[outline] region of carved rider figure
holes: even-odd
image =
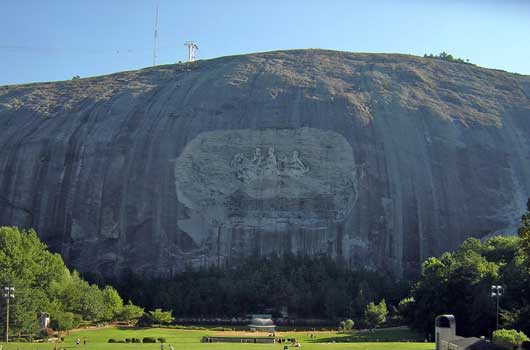
[[[289,165],[290,174],[296,176],[300,176],[308,172],[309,170],[307,166],[300,160],[298,151],[293,151],[293,152],[291,161]]]
[[[263,172],[264,177],[265,176],[277,176],[278,172],[277,163],[276,157],[274,153],[274,148],[270,147],[268,150],[268,155],[265,161]]]
[[[300,159],[298,151],[293,151],[291,158],[279,154],[279,161],[272,146],[268,148],[267,156],[263,156],[261,152],[261,148],[257,147],[255,150],[252,158],[246,158],[243,154],[239,153],[235,155],[229,165],[234,169],[236,178],[243,182],[249,182],[264,177],[269,179],[273,179],[279,176],[296,177],[302,176],[309,171],[308,167]]]

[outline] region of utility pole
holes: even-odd
[[[10,303],[10,299],[14,299],[15,296],[14,293],[15,290],[14,287],[5,287],[4,290],[4,296],[6,299],[6,328],[5,339],[7,344],[9,341],[9,315]]]
[[[499,302],[503,292],[503,287],[499,285],[492,285],[491,288],[491,297],[496,297],[496,330],[500,329],[499,328]]]
[[[192,41],[189,41],[184,44],[188,47],[188,62],[190,62],[190,63],[195,61],[195,51],[198,50],[198,47],[196,43]]]
[[[153,66],[157,65],[156,64],[156,59],[157,41],[157,35],[158,23],[158,19],[159,5],[157,1],[156,9],[155,26],[154,33],[153,52]]]

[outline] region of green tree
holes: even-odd
[[[128,322],[139,318],[144,314],[144,309],[140,307],[135,305],[129,300],[127,304],[123,306],[120,318],[121,319]]]
[[[527,203],[527,211],[521,218],[521,222],[518,230],[518,234],[520,238],[520,246],[523,253],[526,259],[529,274],[530,272],[530,198]]]
[[[518,332],[517,330],[509,329],[500,329],[493,332],[493,340],[492,338],[493,343],[505,349],[513,349],[521,345],[522,341],[527,341],[530,339],[522,332]]]
[[[66,310],[71,311],[81,316],[82,319],[94,322],[105,319],[105,305],[103,299],[103,292],[95,285],[91,285],[82,279],[76,271],[71,274],[71,278],[66,281],[61,293],[60,300],[64,303]]]
[[[354,321],[350,319],[347,319],[340,322],[340,329],[344,332],[346,332],[351,331],[354,325]]]
[[[91,285],[81,278],[77,272],[71,272],[66,268],[60,255],[49,252],[33,230],[26,231],[11,227],[0,227],[0,286],[15,286],[15,299],[10,308],[10,333],[36,333],[39,329],[38,315],[43,311],[50,313],[52,321],[60,330],[65,330],[77,325],[81,320],[98,321],[106,318],[105,312],[112,310],[112,318],[121,312],[122,301],[114,289],[109,286],[102,291],[95,285]],[[5,328],[5,318],[0,318],[0,328]]]
[[[151,320],[152,320],[154,324],[164,324],[171,323],[174,319],[172,315],[172,311],[163,311],[162,309],[158,308],[152,311],[149,311],[149,316]]]
[[[121,315],[123,308],[123,301],[119,294],[114,288],[110,286],[106,286],[102,292],[102,296],[104,308],[103,318],[108,321],[116,319],[117,317]]]
[[[50,253],[33,230],[26,231],[11,227],[0,227],[0,272],[0,286],[15,286],[15,301],[11,304],[10,329],[13,333],[22,332],[35,333],[39,328],[37,316],[40,310],[46,310],[50,302],[51,291],[49,286],[51,282],[60,279],[66,269],[62,260],[59,255]],[[5,317],[0,322],[2,330],[4,327]]]
[[[401,300],[398,305],[398,313],[399,317],[403,323],[408,324],[412,322],[414,315],[414,304],[415,302],[413,297],[408,297]]]
[[[429,258],[424,262],[422,274],[410,293],[413,298],[400,305],[400,313],[405,321],[413,328],[424,332],[425,336],[432,335],[434,330],[433,321],[437,315],[445,313],[454,314],[458,322],[458,332],[465,336],[476,336],[489,333],[495,326],[496,313],[495,304],[490,296],[491,284],[505,285],[506,291],[501,300],[501,325],[530,331],[530,274],[526,272],[525,260],[520,245],[520,237],[511,237],[492,237],[483,243],[473,238],[468,239],[454,252],[443,253],[439,258]]]
[[[388,312],[385,300],[383,299],[377,304],[370,302],[366,307],[364,315],[365,317],[365,321],[371,329],[375,328],[379,326],[385,322]]]
[[[76,321],[75,315],[73,313],[69,312],[58,311],[51,315],[51,327],[59,332],[68,331],[76,327],[77,326]]]

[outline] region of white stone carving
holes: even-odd
[[[269,147],[267,156],[263,156],[261,152],[261,148],[256,148],[252,157],[246,157],[241,153],[235,154],[230,163],[230,166],[233,170],[236,178],[243,182],[248,182],[259,179],[266,179],[273,180],[279,177],[300,177],[305,175],[309,169],[300,158],[298,150],[294,150],[290,158],[285,155],[278,152],[278,157],[273,147]]]
[[[178,222],[179,228],[185,232],[198,244],[203,244],[211,235],[215,235],[221,223],[225,232],[247,232],[259,230],[263,232],[290,232],[297,227],[304,230],[319,231],[334,230],[333,225],[344,225],[353,217],[351,213],[356,202],[363,170],[356,167],[351,146],[343,136],[336,132],[310,128],[292,129],[250,129],[222,130],[203,132],[190,141],[174,163],[175,183],[178,200],[186,210]],[[345,225],[344,232],[349,230]]]

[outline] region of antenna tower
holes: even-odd
[[[153,52],[153,66],[157,65],[156,64],[156,59],[157,41],[158,22],[158,15],[159,5],[157,1],[156,10],[155,24],[154,33]]]
[[[189,41],[184,44],[188,47],[188,54],[189,52],[188,58],[188,62],[194,62],[195,58],[195,50],[198,50],[198,47],[195,42],[191,41]]]

